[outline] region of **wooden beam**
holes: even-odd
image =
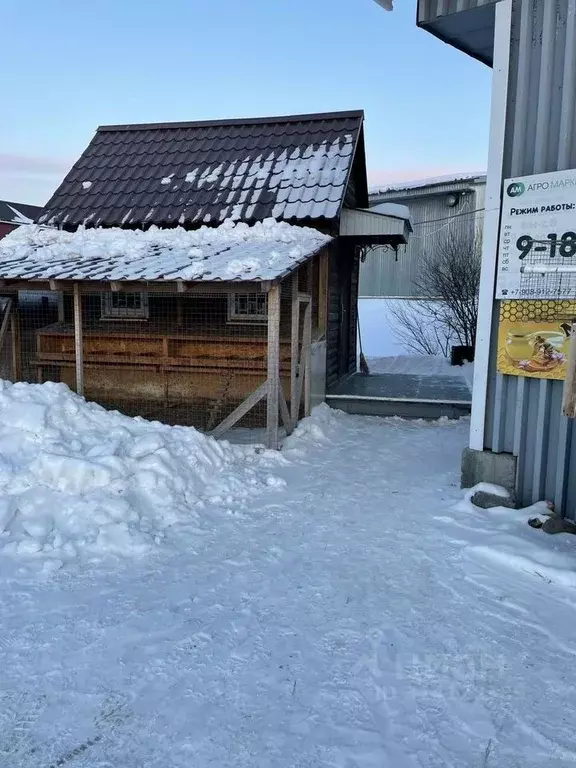
[[[65,313],[64,294],[61,290],[58,295],[58,323],[65,323]]]
[[[318,331],[320,339],[327,334],[328,289],[329,279],[329,252],[323,251],[319,256],[319,276],[317,293],[318,299]]]
[[[290,396],[291,418],[293,424],[297,423],[299,405],[296,401],[296,397],[298,370],[300,324],[299,317],[298,280],[298,271],[295,271],[292,276],[291,317],[291,360],[290,369],[291,375]]]
[[[176,281],[177,285],[177,291],[178,293],[182,293],[186,292],[187,287],[185,282],[182,280],[178,280]]]
[[[563,411],[564,415],[570,418],[576,418],[576,323],[573,323],[570,339],[569,351],[567,365],[567,372],[564,384],[563,397]]]
[[[13,381],[16,382],[21,380],[21,340],[20,317],[17,309],[12,310],[11,324],[12,346],[12,361]]]
[[[305,383],[306,364],[311,346],[311,324],[306,322],[306,317],[304,323],[302,347],[299,364],[299,373],[296,390],[296,396],[297,412],[299,416],[301,398]],[[294,423],[295,427],[298,417]],[[307,310],[311,309],[308,305]]]
[[[279,400],[280,412],[285,429],[287,434],[290,435],[293,430],[293,424],[288,408],[285,396],[283,387],[281,381],[279,381]]]
[[[0,351],[3,347],[8,327],[11,313],[12,299],[8,298],[6,301],[6,303],[2,317],[2,321],[0,327]]]
[[[268,326],[267,330],[268,354],[268,379],[269,385],[267,397],[267,444],[269,448],[275,449],[279,447],[278,423],[279,419],[279,394],[280,372],[280,284],[276,283],[268,293]]]
[[[304,317],[304,337],[302,354],[304,361],[304,410],[305,416],[309,416],[311,412],[311,349],[312,327],[312,307],[310,301],[306,306]]]
[[[118,292],[122,290],[121,289],[122,283],[118,281],[111,281],[110,284],[110,291],[114,292]]]
[[[219,424],[214,428],[210,434],[216,438],[220,437],[233,426],[259,402],[268,394],[269,384],[267,380],[253,392],[230,414]]]
[[[184,293],[189,294],[203,294],[207,295],[237,293],[266,293],[265,287],[269,283],[254,281],[201,281],[197,282],[181,281],[185,288]],[[62,291],[71,295],[76,282],[71,280],[27,279],[20,278],[5,280],[4,290],[15,291],[29,290],[33,291],[48,290]],[[179,292],[177,280],[142,281],[136,280],[129,281],[117,281],[120,290],[126,292],[142,292],[175,294]],[[82,294],[110,292],[110,281],[102,280],[77,280]]]
[[[77,394],[83,396],[84,392],[83,346],[82,339],[82,299],[78,283],[74,283],[74,327],[75,349],[76,390]]]

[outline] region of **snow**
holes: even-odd
[[[0,241],[0,274],[3,278],[105,280],[270,280],[278,278],[320,250],[332,238],[313,229],[267,219],[252,226],[227,220],[219,227],[203,227],[192,232],[179,227],[164,230],[153,227],[145,231],[116,228],[79,228],[75,233],[32,225],[15,230]]]
[[[14,217],[11,222],[20,225],[25,224],[30,225],[34,223],[32,219],[26,216],[19,210],[6,202],[7,207],[14,213]]]
[[[85,190],[89,189],[92,185],[92,182],[88,180],[82,182],[82,188]]]
[[[478,172],[470,172],[442,175],[439,176],[400,182],[384,186],[380,185],[370,187],[369,191],[370,195],[383,194],[389,192],[400,191],[425,187],[441,184],[450,184],[462,181],[468,181],[477,179],[484,182],[486,178],[486,172],[480,171]]]
[[[452,366],[448,359],[441,356],[421,355],[398,355],[387,357],[369,357],[368,360],[370,372],[374,374],[404,374],[435,377],[463,377],[472,391],[474,363],[466,363],[461,366]]]
[[[374,206],[371,206],[369,210],[377,213],[407,220],[410,220],[410,210],[408,206],[396,203],[381,203]]]
[[[36,574],[15,572],[0,579],[0,665],[0,765],[21,768],[52,765],[195,768],[229,768],[331,766],[338,768],[536,768],[573,765],[576,757],[571,714],[576,706],[576,690],[572,682],[576,643],[576,593],[573,586],[575,538],[565,535],[549,536],[526,525],[527,511],[477,509],[463,499],[458,484],[459,455],[467,440],[468,421],[423,423],[348,416],[322,407],[300,425],[275,463],[271,474],[286,482],[245,498],[206,504],[195,522],[175,522],[153,552],[143,556],[75,565]],[[35,556],[23,553],[13,557],[23,564]]]
[[[387,357],[406,354],[408,350],[397,340],[394,330],[397,323],[390,310],[397,304],[405,304],[404,300],[398,299],[382,299],[360,298],[359,304],[360,330],[364,354],[368,357]]]
[[[354,150],[354,137],[350,134],[345,134],[331,142],[324,141],[319,144],[297,146],[290,151],[283,149],[269,152],[267,156],[247,156],[234,159],[227,163],[218,163],[201,170],[197,168],[188,169],[184,175],[184,180],[200,189],[206,186],[216,192],[229,190],[227,206],[220,213],[220,219],[250,219],[250,214],[263,196],[268,200],[273,195],[275,202],[271,215],[276,219],[335,217],[338,213]],[[205,214],[210,221],[212,214]],[[199,214],[194,218],[202,219]],[[303,188],[307,193],[302,195]]]
[[[174,173],[171,174],[162,178],[160,183],[163,185],[169,185],[171,182],[174,175]]]
[[[270,486],[269,472],[259,470],[254,449],[229,445],[205,436],[191,428],[171,427],[107,411],[73,394],[64,384],[29,385],[0,382],[0,489],[0,563],[3,556],[30,556],[33,564],[60,563],[77,557],[82,560],[113,555],[134,556],[153,549],[175,523],[194,524],[205,508],[216,501],[236,504]]]

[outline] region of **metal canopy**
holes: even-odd
[[[418,7],[418,25],[448,44],[461,50],[476,59],[492,67],[493,59],[495,16],[495,5],[498,0],[465,0],[457,2],[450,0],[420,0]]]
[[[392,216],[365,209],[344,209],[341,214],[340,225],[340,235],[346,237],[362,238],[367,243],[376,243],[397,245],[406,243],[412,228],[410,221],[406,218]]]

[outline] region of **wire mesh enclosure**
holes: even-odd
[[[244,284],[225,291],[214,282],[192,292],[168,293],[151,284],[144,290],[93,290],[89,283],[66,286],[66,290],[41,293],[23,292],[5,298],[2,317],[0,365],[2,378],[31,382],[63,382],[89,399],[132,416],[195,427],[206,432],[231,436],[230,429],[243,431],[242,440],[261,443],[267,433],[269,444],[277,443],[279,422],[289,432],[309,406],[309,356],[313,310],[311,296],[314,267],[310,262],[278,284]]]

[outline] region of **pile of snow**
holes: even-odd
[[[331,240],[330,236],[311,228],[292,225],[269,218],[252,226],[228,220],[217,228],[204,226],[192,232],[180,227],[169,229],[128,230],[117,227],[80,229],[72,232],[34,225],[14,230],[0,241],[0,277],[9,278],[124,280],[228,280],[275,279],[315,253]]]
[[[488,483],[480,483],[465,492],[463,500],[453,507],[453,516],[440,515],[434,518],[440,522],[457,522],[462,530],[469,529],[474,532],[473,541],[466,542],[462,552],[463,560],[491,571],[504,570],[522,577],[528,575],[547,583],[576,589],[576,563],[574,556],[575,536],[565,533],[552,536],[528,526],[528,519],[536,517],[544,518],[552,513],[550,502],[543,500],[521,509],[513,509],[506,506],[497,506],[486,509],[475,506],[472,500],[476,492],[480,491],[504,498],[509,496],[508,492],[499,486]]]
[[[219,442],[189,427],[172,427],[106,410],[75,395],[63,384],[47,383],[39,385],[0,383],[0,554],[45,560],[45,569],[58,569],[66,560],[80,556],[93,558],[110,554],[131,555],[143,553],[161,543],[168,528],[176,524],[194,524],[208,505],[237,506],[266,487],[283,484],[266,469],[272,459],[269,453],[260,454],[253,448]]]

